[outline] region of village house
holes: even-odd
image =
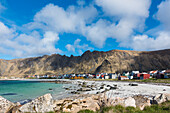
[[[97,79],[99,79],[101,75],[102,74],[97,73],[95,77]]]
[[[106,75],[102,74],[100,75],[100,79],[104,79],[104,76]]]
[[[83,79],[87,76],[84,74],[72,74],[71,77],[71,79]]]
[[[157,75],[159,71],[157,70],[153,71],[150,71],[149,73],[152,78],[156,78]]]
[[[129,79],[133,79],[134,75],[139,74],[139,71],[132,71],[130,75],[129,74]]]
[[[108,73],[102,73],[101,75],[101,79],[109,79],[109,77]]]
[[[162,70],[164,71],[159,71],[155,74],[154,74],[153,78],[162,79],[166,78],[166,76],[164,74],[166,70]]]
[[[95,77],[96,76],[92,74],[89,74],[85,75],[85,78],[87,78],[91,79]]]
[[[120,76],[119,75],[118,80],[127,80],[130,79],[126,76]]]
[[[166,70],[164,74],[165,76],[165,78],[170,78],[170,69],[168,70]]]
[[[39,75],[35,75],[35,78],[39,79],[41,77]]]
[[[117,79],[118,75],[114,73],[109,73],[111,74],[108,74],[110,79]]]
[[[96,75],[96,79],[105,79],[105,74],[107,76],[109,74],[105,73],[97,73]],[[106,78],[107,78],[107,77],[106,76]]]
[[[137,73],[139,74],[135,74],[133,77],[134,79],[138,79],[142,80],[145,79],[149,79],[150,78],[150,74],[146,73]]]
[[[129,76],[131,74],[129,72],[125,72],[124,71],[123,76]]]
[[[107,73],[107,75],[104,75],[104,79],[110,79],[110,77]]]

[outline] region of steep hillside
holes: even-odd
[[[58,54],[54,54],[50,56],[46,55],[41,57],[29,58],[21,59],[5,60],[1,59],[0,62],[0,76],[20,76],[36,74],[47,74],[51,73],[55,74],[74,73],[91,73],[106,72],[111,73],[127,71],[135,70],[146,71],[158,69],[170,69],[170,49],[166,50],[154,51],[146,52],[136,51],[114,50],[113,50],[106,52],[92,51],[94,52],[87,51],[82,55],[77,57],[73,56],[69,57],[65,56],[66,55],[62,56]]]

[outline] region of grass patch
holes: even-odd
[[[77,113],[96,113],[94,111],[90,110],[81,110]]]
[[[124,107],[120,105],[113,106],[109,107],[104,107],[100,110],[96,112],[94,112],[90,110],[82,110],[77,113],[170,113],[170,101],[168,102],[166,102],[159,105],[155,105],[149,106],[144,108],[144,110],[140,110],[139,108],[129,107]]]
[[[166,79],[162,79],[150,78],[151,79],[139,80],[134,79],[130,80],[122,80],[120,81],[134,82],[138,82],[151,83],[170,83],[170,78]],[[115,79],[89,79],[89,81],[119,81],[121,80]],[[88,79],[87,78],[87,80],[88,80]]]
[[[77,113],[170,113],[170,101],[166,102],[165,102],[159,105],[154,105],[145,107],[144,110],[140,110],[139,108],[129,107],[124,107],[120,105],[112,106],[108,107],[104,107],[100,109],[101,110],[95,112],[91,110],[85,109],[87,110],[81,110]],[[49,113],[56,113],[54,112],[46,112]],[[60,112],[63,113],[67,113],[65,112]]]

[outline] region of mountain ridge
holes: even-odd
[[[89,51],[89,50],[85,52],[80,56],[75,56],[71,55],[70,57],[65,55],[56,54],[40,56],[41,57],[36,57],[17,59],[8,60],[0,59],[0,76],[17,76],[22,77],[20,76],[39,74],[37,75],[50,74],[65,74],[78,73],[76,74],[83,73],[93,73],[106,72],[111,73],[136,70],[142,71],[146,71],[160,69],[166,69],[170,68],[170,49],[164,49],[166,50],[148,51],[144,51],[122,50],[112,50],[104,52],[105,51]]]

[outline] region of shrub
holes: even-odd
[[[96,113],[94,111],[90,110],[81,110],[77,113]]]

